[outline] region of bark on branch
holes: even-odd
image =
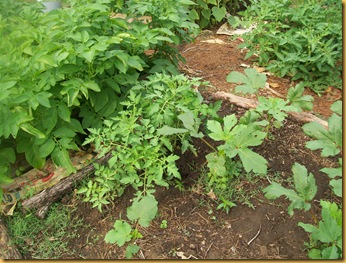
[[[27,199],[22,202],[23,209],[38,209],[36,212],[36,216],[40,218],[44,218],[50,206],[56,201],[64,195],[70,192],[74,186],[75,183],[80,181],[87,176],[95,172],[94,163],[91,163],[83,168],[77,172],[63,179],[53,186],[46,189],[32,197]],[[107,153],[107,154],[94,162],[101,164],[105,164],[112,156],[112,152]]]
[[[256,108],[258,104],[259,104],[257,100],[249,99],[238,96],[230,93],[222,92],[216,92],[211,95],[213,99],[217,99],[228,100],[230,103],[246,109]],[[328,123],[325,121],[321,119],[310,113],[302,112],[287,112],[289,118],[298,122],[306,123],[311,122],[316,122],[328,129]]]

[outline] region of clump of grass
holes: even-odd
[[[68,250],[68,241],[78,236],[78,227],[83,226],[83,220],[76,218],[70,218],[71,211],[60,204],[54,204],[50,209],[46,219],[42,220],[37,218],[32,212],[25,215],[16,211],[12,217],[7,218],[7,223],[9,231],[13,244],[17,246],[24,258],[33,259],[59,259],[64,254],[74,253]]]

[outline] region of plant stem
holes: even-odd
[[[213,150],[216,151],[218,150],[214,147],[203,138],[199,138],[208,146]]]

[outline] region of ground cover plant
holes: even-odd
[[[30,165],[40,168],[50,156],[56,165],[64,166],[71,172],[75,171],[69,160],[69,151],[78,151],[80,147],[92,147],[100,157],[110,152],[112,156],[105,165],[95,165],[95,174],[83,182],[73,197],[88,205],[104,217],[97,221],[102,228],[93,241],[89,243],[89,234],[83,247],[102,242],[102,246],[117,250],[113,244],[123,250],[126,258],[136,257],[142,253],[144,239],[156,228],[164,233],[177,218],[177,203],[169,217],[160,203],[160,188],[185,190],[183,171],[188,168],[179,165],[189,154],[203,161],[195,165],[188,163],[198,175],[196,184],[189,191],[195,191],[201,200],[192,201],[192,211],[186,213],[189,218],[201,205],[204,197],[208,197],[215,205],[208,204],[207,218],[222,226],[224,230],[233,228],[217,218],[223,213],[231,216],[244,202],[252,209],[258,209],[249,198],[263,193],[268,200],[286,196],[288,216],[295,216],[301,212],[309,211],[312,218],[300,217],[296,225],[311,239],[306,244],[309,258],[342,258],[342,222],[340,201],[342,181],[342,113],[340,100],[331,106],[332,114],[328,120],[328,129],[316,123],[308,123],[299,129],[312,139],[306,143],[306,150],[321,151],[321,158],[333,157],[339,160],[337,165],[324,166],[320,171],[328,176],[332,192],[327,199],[318,192],[316,174],[309,171],[313,167],[293,162],[285,178],[280,178],[266,152],[257,150],[281,139],[280,133],[288,123],[287,112],[313,109],[312,96],[306,95],[303,83],[287,88],[286,99],[258,95],[259,106],[251,110],[244,110],[241,114],[228,110],[222,115],[225,103],[210,101],[202,90],[210,92],[213,88],[204,78],[188,77],[179,73],[178,62],[183,60],[175,46],[192,39],[199,27],[188,19],[191,10],[197,6],[191,1],[106,1],[70,1],[70,7],[45,14],[41,12],[39,4],[16,2],[15,9],[5,9],[0,17],[7,26],[0,29],[5,37],[0,47],[1,51],[12,50],[0,58],[2,65],[0,72],[3,94],[0,100],[1,117],[4,124],[0,126],[1,168],[0,179],[5,182],[10,180],[11,164],[15,162],[17,153],[24,153]],[[250,67],[244,74],[234,70],[223,78],[225,82],[236,84],[235,90],[244,94],[260,94],[268,78]],[[13,220],[8,220],[13,236],[17,236],[17,245],[23,247],[22,251],[34,258],[60,257],[54,253],[38,255],[27,249],[24,235],[28,235],[20,224],[27,224],[17,213]],[[67,237],[64,225],[54,233],[48,233],[48,240],[62,242],[64,234],[68,240],[78,239],[74,236]],[[46,234],[30,211],[27,216],[35,233]],[[196,225],[189,229],[179,225],[184,240],[181,245],[187,244]],[[56,211],[68,222],[71,218],[67,210],[54,210],[47,220],[49,225]],[[261,224],[257,233],[246,241],[238,237],[247,247],[260,235]],[[192,258],[172,248],[168,253],[181,258]],[[103,223],[111,210],[115,213],[110,217],[111,225],[104,227]],[[248,194],[243,185],[251,184],[257,189]],[[78,255],[72,251],[64,251],[64,256]],[[212,246],[204,248],[204,259]],[[105,258],[110,251],[102,253],[100,257]],[[268,201],[270,206],[275,206],[274,201]],[[256,9],[256,3],[248,9]],[[217,0],[217,9],[222,3]],[[313,203],[317,197],[318,205]]]
[[[341,1],[322,1],[318,0],[308,1],[299,1],[283,0],[281,1],[252,1],[246,10],[241,13],[243,21],[255,23],[256,27],[253,31],[243,36],[245,41],[240,47],[247,47],[249,50],[246,57],[250,57],[254,54],[258,54],[258,63],[280,76],[290,76],[294,80],[302,80],[304,85],[319,93],[325,91],[330,85],[341,89],[341,74],[342,22]]]

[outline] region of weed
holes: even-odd
[[[78,236],[77,228],[84,226],[82,219],[71,219],[69,215],[69,210],[61,205],[56,204],[51,207],[46,219],[43,221],[39,219],[32,213],[25,215],[18,212],[15,212],[13,217],[7,219],[10,233],[13,243],[18,246],[22,254],[28,258],[37,259],[60,259],[62,254],[71,253],[68,248],[68,240],[69,240]]]

